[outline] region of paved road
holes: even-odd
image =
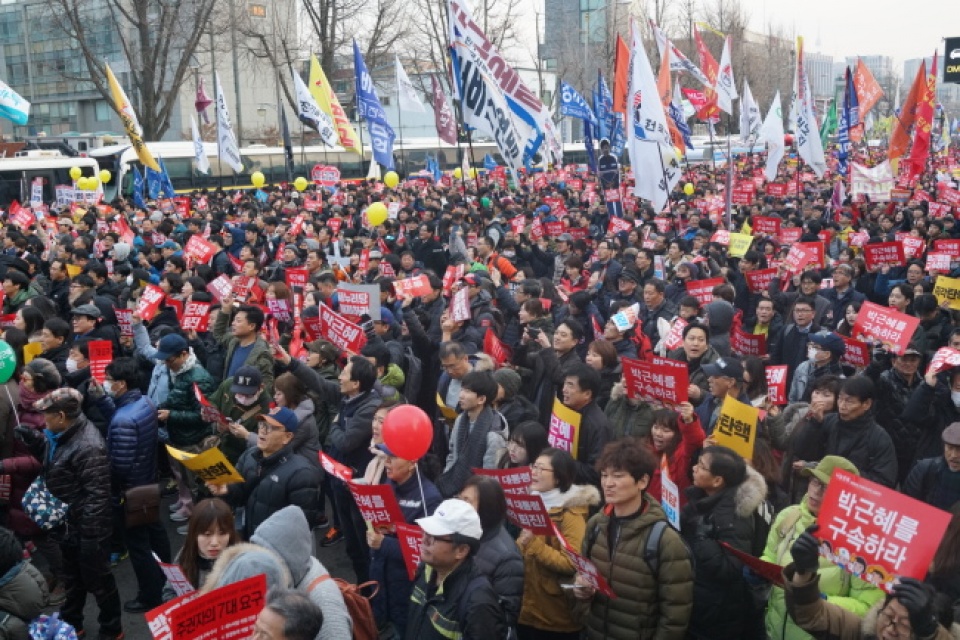
[[[329,548],[319,547],[319,541],[323,535],[323,531],[317,531],[316,555],[333,576],[353,581],[354,577],[351,565],[346,555],[343,542]],[[125,559],[114,570],[122,602],[135,598],[137,593],[137,585],[130,561]],[[151,637],[143,614],[131,614],[124,612],[123,623],[126,640],[149,640]],[[174,556],[183,545],[184,537],[176,533],[176,529],[179,524],[170,522],[168,505],[172,504],[174,497],[165,498],[161,508],[161,517],[165,524],[171,543],[171,550]],[[97,608],[93,597],[89,595],[85,613],[85,626],[87,630],[88,638],[96,638],[97,624]]]

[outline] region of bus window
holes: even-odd
[[[190,190],[194,188],[193,177],[193,163],[192,159],[184,158],[171,158],[164,161],[164,165],[175,190]]]
[[[21,187],[21,183],[23,172],[19,171],[0,171],[0,205],[7,207],[13,200],[22,201]]]

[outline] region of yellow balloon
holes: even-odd
[[[255,171],[251,176],[251,181],[254,187],[261,188],[265,183],[265,176],[259,171]]]
[[[301,176],[296,178],[294,183],[295,188],[300,192],[305,191],[308,186],[308,182],[305,178]]]
[[[388,188],[395,188],[399,183],[399,175],[393,171],[389,171],[384,175],[383,182]]]
[[[478,174],[478,172],[476,168],[471,167],[469,170],[469,178],[472,179],[476,179]]]
[[[97,189],[100,184],[100,179],[96,176],[90,176],[87,180],[88,189],[92,191]]]
[[[370,226],[375,227],[384,223],[388,216],[388,208],[381,202],[375,202],[368,207],[367,212],[367,218]]]
[[[108,170],[104,169],[99,172],[99,176],[100,182],[105,184],[110,182],[112,178],[112,173]]]
[[[683,192],[687,195],[691,195],[695,192],[695,188],[693,184],[689,182],[685,184],[683,188]]]
[[[453,170],[453,177],[458,180],[462,178],[462,169],[458,167]]]
[[[69,174],[72,180],[77,181],[82,177],[82,171],[80,167],[73,167],[69,170]]]
[[[77,188],[83,191],[87,191],[87,180],[85,177],[81,177],[75,180],[76,184],[76,188]]]

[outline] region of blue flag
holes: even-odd
[[[561,80],[560,87],[560,114],[583,119],[593,125],[597,125],[597,119],[589,105],[586,101],[572,86]]]
[[[597,169],[596,154],[595,155],[593,132],[592,133],[593,125],[588,121],[584,119],[584,143],[588,159],[588,166],[592,172],[596,173]]]
[[[138,168],[134,165],[133,188],[133,192],[132,196],[134,204],[137,208],[146,209],[146,204],[143,199],[144,179]]]
[[[850,130],[859,124],[859,106],[852,75],[847,67],[845,79],[845,92],[843,102],[843,107],[840,112],[838,131],[838,172],[845,177],[848,172],[848,163],[850,147]]]
[[[161,184],[161,191],[164,197],[168,198],[172,198],[176,197],[176,193],[162,158],[158,158],[159,165],[161,170],[160,178]]]
[[[622,157],[626,142],[626,138],[622,118],[620,114],[615,114],[610,138],[611,146],[611,154],[618,158]]]
[[[599,126],[599,135],[601,139],[605,138],[612,141],[613,134],[616,122],[619,118],[613,110],[613,97],[605,80],[602,74],[598,70],[598,84],[597,89],[594,93],[594,106]]]
[[[358,111],[359,115],[367,120],[367,128],[371,138],[371,144],[374,160],[389,171],[394,171],[393,146],[396,135],[388,121],[379,99],[371,76],[368,71],[356,41],[353,41],[355,71],[356,75],[355,79]]]
[[[671,118],[682,135],[686,147],[690,149],[694,149],[691,139],[691,130],[684,117],[681,109],[675,103],[671,102],[668,105],[668,111],[667,115]]]
[[[490,154],[486,154],[484,158],[484,167],[487,171],[491,171],[497,168],[498,164]]]
[[[147,190],[147,195],[149,200],[155,200],[159,198],[161,191],[161,185],[162,181],[160,173],[153,170],[150,167],[144,166]]]
[[[438,160],[434,156],[430,155],[426,159],[426,170],[430,172],[435,182],[438,182],[442,177],[442,172]]]

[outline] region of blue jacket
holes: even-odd
[[[110,459],[112,481],[121,488],[129,488],[157,482],[157,467],[156,462],[158,431],[157,406],[137,389],[127,392],[118,398],[104,397],[100,405],[107,415],[111,415],[107,433],[107,447]]]

